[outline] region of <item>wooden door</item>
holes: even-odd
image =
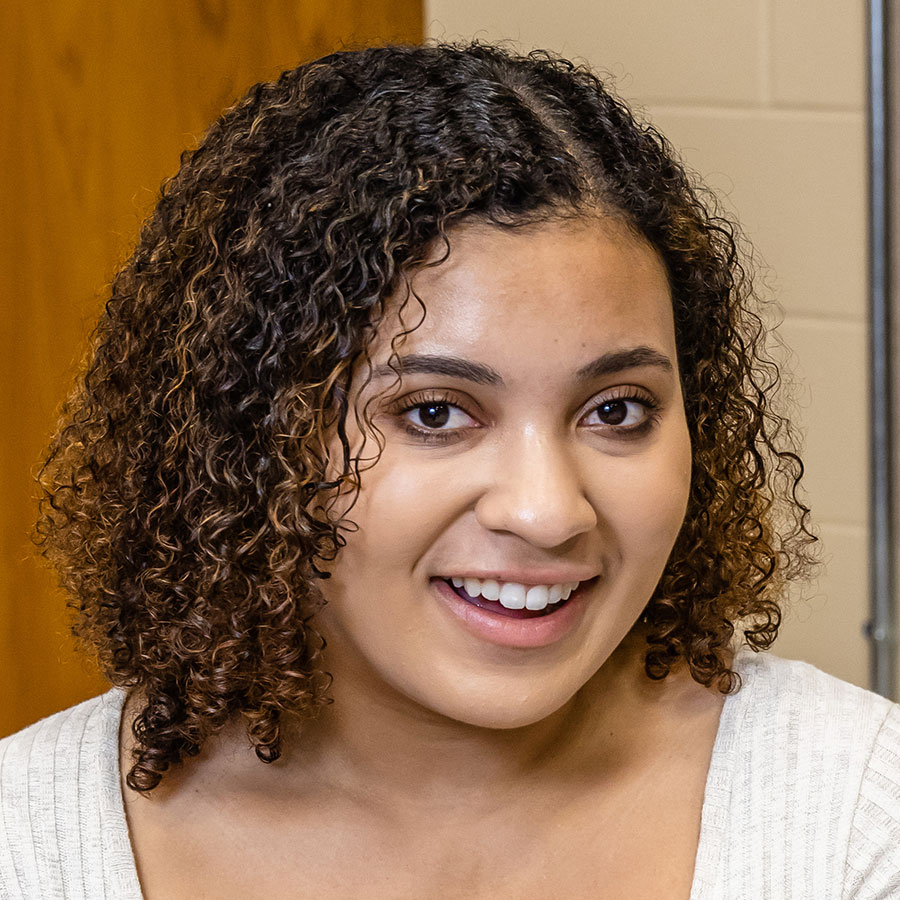
[[[152,210],[160,183],[177,170],[180,152],[193,144],[209,123],[252,85],[299,63],[343,47],[389,41],[420,43],[424,26],[421,0],[76,0],[7,0],[0,43],[0,292],[3,314],[0,350],[0,630],[0,737],[105,689],[107,685],[86,658],[75,654],[64,599],[53,574],[40,560],[27,535],[36,514],[34,477],[39,457],[54,428],[57,408],[69,387],[116,267],[128,256],[142,219]]]

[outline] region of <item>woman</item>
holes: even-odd
[[[218,122],[168,185],[114,289],[96,333],[94,355],[45,461],[39,539],[76,599],[78,630],[117,688],[0,742],[1,880],[6,897],[627,898],[891,897],[900,893],[900,713],[894,704],[803,665],[756,654],[775,640],[785,583],[808,568],[810,537],[789,430],[770,405],[779,375],[762,353],[762,330],[728,222],[708,212],[663,137],[634,118],[590,73],[542,53],[521,58],[487,45],[378,49],[332,55],[256,87]]]

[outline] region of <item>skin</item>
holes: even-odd
[[[199,757],[173,772],[148,799],[125,792],[129,823],[145,897],[492,897],[689,897],[705,782],[723,699],[678,669],[662,683],[645,678],[639,617],[660,577],[685,515],[692,456],[679,380],[670,293],[664,268],[654,250],[619,222],[600,217],[506,229],[469,225],[452,233],[449,261],[416,273],[413,287],[428,309],[423,322],[395,348],[401,357],[453,357],[491,368],[502,384],[424,371],[376,375],[390,360],[392,337],[419,319],[414,302],[382,323],[371,355],[374,379],[359,371],[354,399],[370,407],[385,444],[380,459],[363,474],[363,489],[349,516],[357,525],[321,586],[328,604],[316,621],[325,636],[335,702],[291,740],[281,761],[264,767],[253,756],[238,723],[205,746]],[[567,630],[544,647],[501,646],[466,627],[440,597],[438,579],[450,575],[529,572],[537,584],[564,572],[590,582]],[[587,378],[583,371],[600,358],[620,364]],[[441,416],[427,415],[434,403],[446,403]],[[356,429],[350,440],[359,449],[364,436]]]

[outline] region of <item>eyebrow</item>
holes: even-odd
[[[503,386],[504,382],[499,373],[490,366],[457,357],[421,354],[412,354],[398,358],[392,363],[380,364],[372,372],[374,378],[400,375],[443,375],[490,386]],[[627,369],[650,366],[672,373],[675,367],[667,356],[650,347],[640,346],[606,353],[575,371],[576,379],[584,381],[604,377]]]
[[[601,356],[577,370],[576,377],[581,380],[604,377],[627,369],[643,367],[655,367],[663,370],[668,373],[674,373],[674,365],[668,357],[655,349],[644,346],[610,352]]]

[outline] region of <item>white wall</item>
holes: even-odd
[[[763,296],[776,300],[784,311],[783,338],[794,352],[796,419],[805,434],[806,485],[826,565],[818,579],[790,599],[777,654],[805,659],[856,684],[867,685],[868,650],[861,629],[867,615],[867,482],[865,52],[865,1],[859,0],[562,0],[551,4],[541,0],[425,0],[426,32],[430,38],[510,39],[526,50],[540,46],[586,62],[612,76],[620,95],[642,110],[682,151],[685,161],[711,185],[742,224],[762,263],[758,286]]]

